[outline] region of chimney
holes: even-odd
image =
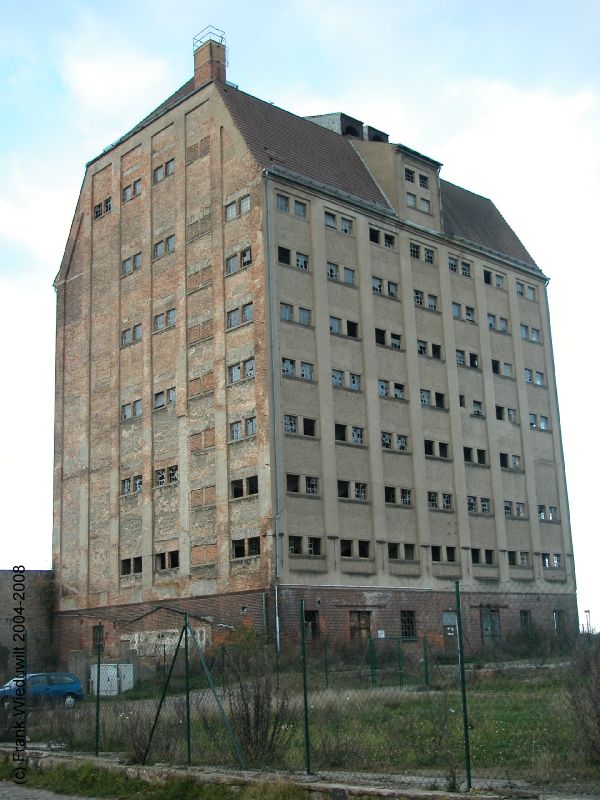
[[[194,38],[194,86],[198,87],[211,81],[226,82],[226,55],[225,36],[224,32],[211,26],[209,26]]]

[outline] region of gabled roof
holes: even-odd
[[[539,269],[533,259],[512,229],[492,202],[488,199],[446,181],[441,180],[441,196],[444,232],[448,235],[480,245],[487,249],[521,261],[533,268]]]
[[[245,93],[228,85],[216,84],[217,89],[253,156],[262,167],[267,168],[275,166],[283,167],[288,171],[383,207],[390,212],[390,207],[375,181],[348,139],[315,123]]]

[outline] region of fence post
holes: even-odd
[[[99,754],[100,722],[100,694],[101,688],[100,683],[101,663],[101,654],[104,644],[104,629],[101,622],[97,625],[93,626],[93,642],[96,648],[97,654],[96,686],[95,733],[95,754],[97,758]]]
[[[455,581],[457,626],[458,642],[458,654],[463,716],[464,746],[465,764],[467,780],[467,787],[470,792],[472,787],[471,772],[471,763],[469,731],[466,685],[464,663],[463,639],[461,609],[461,602],[459,581]]]
[[[305,603],[303,599],[300,602],[300,622],[301,644],[301,656],[303,679],[304,726],[304,734],[305,756],[306,773],[311,774],[310,731],[309,730],[308,699],[307,674],[305,638]]]
[[[187,763],[191,766],[191,727],[190,704],[190,685],[189,662],[189,645],[188,638],[189,620],[187,611],[184,616],[185,633],[184,638],[185,673],[186,716],[186,728],[187,750]]]
[[[396,641],[396,646],[398,667],[399,677],[399,687],[402,688],[403,686],[403,656],[399,637]]]
[[[327,645],[327,641],[325,638],[324,643],[324,654],[325,676],[325,688],[327,689],[329,686],[329,673],[328,656]]]
[[[429,663],[428,644],[427,637],[423,637],[423,678],[424,688],[428,689],[430,684],[429,675]]]
[[[376,663],[375,642],[373,638],[369,638],[369,653],[370,667],[371,687],[375,689],[377,682],[376,667]]]

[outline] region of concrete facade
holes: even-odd
[[[343,593],[352,610],[373,611],[372,591],[417,608],[417,631],[442,635],[441,609],[455,579],[466,591],[525,611],[541,595],[550,597],[534,620],[541,625],[557,625],[556,611],[565,612],[567,625],[576,625],[575,580],[546,291],[547,280],[494,208],[492,240],[466,229],[450,232],[452,203],[473,204],[473,218],[488,212],[488,201],[440,181],[440,163],[387,140],[387,135],[365,125],[356,139],[336,133],[335,115],[323,115],[328,131],[262,103],[225,84],[224,50],[211,40],[195,52],[195,78],[133,130],[88,165],[58,279],[54,560],[61,625],[70,630],[78,614],[116,615],[122,607],[176,602],[225,625],[238,624],[245,592],[261,597],[254,624],[284,637],[291,603],[326,586],[321,600]],[[260,136],[276,135],[277,122],[296,125],[331,163],[342,144],[357,164],[356,195],[333,179],[322,182],[294,167],[283,134],[279,151]],[[344,640],[357,632],[325,604],[316,609],[319,627]],[[278,115],[262,135],[260,125],[269,114]],[[71,632],[62,649],[78,649]],[[247,116],[257,106],[255,130]]]

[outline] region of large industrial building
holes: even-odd
[[[388,139],[387,134],[341,112],[304,119],[245,93],[226,80],[226,49],[219,36],[195,41],[193,77],[138,125],[88,163],[58,278],[54,560],[62,654],[91,642],[88,623],[103,620],[155,620],[159,629],[165,612],[189,611],[209,635],[248,623],[279,641],[297,633],[299,600],[305,599],[307,633],[341,642],[385,634],[410,639],[425,633],[441,647],[453,633],[454,581],[461,580],[468,635],[483,642],[537,625],[559,631],[576,624],[575,578],[546,289],[547,278],[490,200],[440,179],[440,162]],[[119,626],[114,637],[130,642]]]

